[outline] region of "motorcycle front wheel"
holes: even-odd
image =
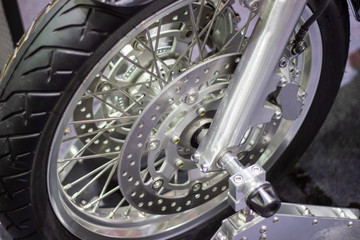
[[[228,84],[246,46],[257,18],[239,5],[238,1],[200,0],[159,0],[145,5],[119,8],[88,0],[59,0],[49,5],[25,34],[7,65],[0,86],[0,221],[15,239],[130,239],[209,238],[216,230],[213,224],[220,223],[226,210],[227,175],[223,173],[203,174],[190,159],[210,124]],[[286,120],[281,114],[275,115],[271,122],[258,125],[248,131],[239,147],[239,156],[243,164],[260,163],[266,169],[271,180],[279,180],[284,172],[295,163],[310,143],[327,115],[339,87],[347,57],[349,34],[348,9],[345,1],[332,1],[323,15],[311,27],[305,38],[308,46],[305,52],[287,63],[288,67],[279,66],[273,78],[279,78],[279,72],[293,74],[299,90],[294,97],[302,101],[301,114],[296,120]],[[310,1],[299,21],[299,26],[315,12],[321,1]],[[284,86],[280,84],[273,96],[275,102]],[[173,88],[181,80],[181,87]],[[209,225],[211,230],[203,231]]]

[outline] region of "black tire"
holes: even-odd
[[[0,83],[0,221],[15,239],[77,239],[67,231],[56,217],[48,199],[47,184],[47,161],[54,133],[69,101],[92,67],[128,32],[140,22],[175,0],[159,0],[147,6],[128,8],[114,8],[90,0],[60,0],[47,7],[36,23],[25,35],[10,62]],[[269,173],[271,179],[275,179],[298,160],[317,132],[329,111],[339,87],[347,57],[349,34],[348,9],[345,1],[333,1],[319,21],[324,47],[323,68],[321,72],[320,84],[310,111],[295,139]],[[204,239],[204,229],[208,225],[204,224],[190,234],[191,238],[200,237]],[[321,1],[312,1],[311,5],[315,10]],[[209,237],[215,229],[208,231]]]

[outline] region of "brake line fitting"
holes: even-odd
[[[301,27],[297,33],[292,43],[291,53],[294,55],[298,55],[305,51],[306,47],[307,49],[307,44],[304,40],[304,38],[310,27],[317,19],[321,16],[328,6],[330,2],[330,0],[324,0],[320,6],[317,10]]]
[[[265,170],[260,165],[256,164],[246,167],[241,164],[237,156],[229,152],[227,152],[221,156],[218,162],[221,168],[227,171],[231,176],[229,180],[228,202],[233,207],[235,211],[239,211],[248,207],[262,217],[269,217],[275,214],[281,206],[281,203],[271,184],[265,180],[266,174]]]

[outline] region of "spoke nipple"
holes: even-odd
[[[191,156],[191,160],[196,163],[198,163],[200,159],[200,154],[197,152],[196,152]]]
[[[172,143],[174,144],[178,144],[180,141],[180,137],[176,136],[173,136],[171,140]]]
[[[202,107],[197,110],[197,114],[200,116],[204,116],[206,113],[206,109]]]
[[[70,128],[66,128],[64,131],[64,136],[69,136],[71,133],[71,129]]]
[[[176,164],[179,169],[183,167],[184,165],[184,164],[183,160],[179,159],[176,161]]]

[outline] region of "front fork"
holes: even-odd
[[[221,170],[218,161],[223,154],[237,148],[246,132],[250,127],[270,121],[275,112],[274,108],[268,108],[265,104],[267,96],[276,89],[278,82],[272,79],[276,68],[293,31],[306,5],[307,0],[264,0],[259,10],[259,19],[251,36],[247,47],[233,75],[232,79],[220,105],[206,137],[202,140],[198,149],[194,156],[198,165],[204,172]],[[260,4],[261,1],[240,0],[244,5],[254,9],[253,5]]]
[[[265,172],[259,165],[255,165],[250,168],[246,168],[239,163],[234,150],[238,147],[243,137],[249,128],[270,121],[275,112],[274,108],[268,107],[266,103],[267,96],[276,89],[278,82],[273,77],[276,68],[293,31],[306,5],[307,0],[240,0],[241,4],[258,13],[259,19],[240,62],[235,71],[206,137],[202,140],[198,149],[194,154],[192,158],[204,172],[224,170],[230,173],[228,200],[236,211],[248,206],[262,216],[268,217],[276,213],[280,206],[280,202],[270,184],[265,181]]]

